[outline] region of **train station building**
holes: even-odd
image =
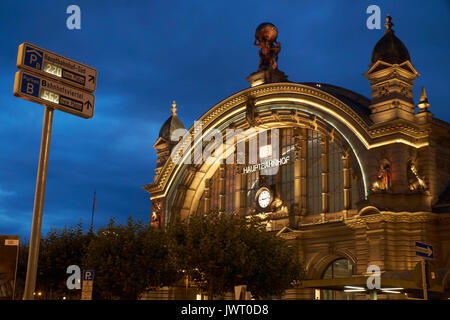
[[[149,194],[152,207],[151,222],[156,227],[163,228],[177,217],[185,218],[191,215],[218,212],[248,216],[259,215],[266,222],[266,230],[299,244],[299,256],[304,261],[306,275],[300,286],[286,291],[282,299],[367,299],[374,296],[374,290],[367,289],[368,266],[379,266],[382,286],[376,290],[377,299],[405,299],[422,297],[421,271],[421,257],[416,254],[416,241],[432,246],[433,259],[428,259],[429,298],[448,298],[450,293],[450,124],[433,116],[433,106],[427,95],[433,92],[433,88],[421,88],[420,97],[413,97],[414,80],[420,76],[406,47],[394,32],[392,20],[388,15],[385,32],[374,46],[365,75],[372,97],[365,97],[351,90],[330,84],[310,82],[296,83],[277,67],[277,57],[280,47],[276,40],[278,30],[270,23],[259,25],[255,37],[261,60],[258,70],[247,77],[250,86],[211,107],[182,137],[179,133],[185,128],[176,113],[184,112],[174,104],[169,118],[162,126],[154,147],[157,152],[157,166],[153,182],[143,187]],[[166,298],[177,297],[168,292]],[[217,144],[220,135],[224,143]]]

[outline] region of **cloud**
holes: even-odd
[[[2,40],[0,55],[0,185],[0,233],[25,234],[31,230],[31,223],[44,107],[13,96],[13,80],[16,69],[17,46],[27,41],[97,68],[98,76],[94,118],[86,120],[58,111],[54,114],[43,224],[43,230],[90,219],[94,189],[97,190],[98,210],[95,214],[95,223],[104,224],[112,215],[124,220],[131,212],[137,217],[149,219],[150,201],[141,186],[152,182],[157,153],[151,147],[157,139],[160,127],[169,116],[172,99],[177,101],[178,115],[187,129],[206,111],[226,97],[249,87],[246,77],[256,70],[259,61],[257,48],[253,47],[255,29],[261,22],[272,21],[278,28],[282,50],[278,61],[281,70],[286,73],[291,81],[314,81],[335,84],[369,96],[371,87],[362,74],[367,71],[371,51],[383,34],[383,30],[368,30],[365,25],[367,1],[325,1],[318,5],[314,2],[286,1],[281,2],[267,1],[216,2],[194,1],[141,1],[131,4],[126,1],[78,1],[82,14],[82,30],[68,31],[65,24],[67,2],[54,0],[44,2],[0,1],[0,36]],[[396,33],[408,47],[414,64],[422,75],[416,81],[415,90],[425,85],[432,106],[430,111],[438,118],[450,121],[450,109],[445,107],[450,99],[450,91],[445,88],[450,65],[445,58],[450,52],[447,32],[450,28],[448,4],[444,1],[429,3],[416,0],[406,2],[378,1],[383,15],[390,12],[394,20]]]
[[[0,197],[7,197],[12,196],[16,194],[14,191],[9,191],[1,189],[0,190]]]

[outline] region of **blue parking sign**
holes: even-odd
[[[27,46],[25,49],[25,55],[24,64],[35,69],[40,70],[41,70],[42,66],[43,54],[43,52],[34,48]]]
[[[83,280],[86,281],[93,281],[94,275],[94,271],[92,270],[87,270],[83,271]]]
[[[40,81],[40,79],[38,78],[25,73],[23,73],[20,90],[22,93],[36,97],[39,97]]]

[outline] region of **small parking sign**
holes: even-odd
[[[87,270],[83,271],[83,280],[86,281],[93,281],[94,275],[94,271],[92,270]]]

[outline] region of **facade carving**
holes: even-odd
[[[408,161],[407,168],[407,173],[409,190],[412,191],[423,191],[427,190],[427,186],[425,182],[423,177],[419,176],[419,173],[416,165],[416,161],[412,159]]]

